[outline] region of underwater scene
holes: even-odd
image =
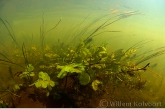
[[[100,108],[104,107],[111,108],[143,108],[158,108],[165,107],[165,13],[165,0],[0,0],[0,85],[0,107],[25,108],[44,108],[48,107],[69,108]]]

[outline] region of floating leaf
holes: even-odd
[[[102,84],[102,82],[98,80],[94,80],[92,83],[92,87],[95,92],[98,88],[98,85],[101,84]]]
[[[87,85],[90,81],[90,77],[88,73],[82,73],[79,78],[79,83],[82,85]]]

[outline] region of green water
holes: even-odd
[[[106,21],[110,18],[114,18],[108,22],[112,22],[119,17],[113,17],[119,15],[137,11],[138,14],[127,17],[107,26],[97,33],[103,32],[103,33],[98,35],[94,37],[92,43],[99,46],[103,43],[107,43],[107,49],[109,53],[113,52],[119,49],[127,49],[141,41],[146,44],[142,44],[137,50],[139,55],[145,52],[145,51],[154,50],[160,47],[164,47],[165,33],[164,27],[165,23],[165,17],[164,13],[165,9],[165,0],[150,0],[146,1],[142,0],[0,0],[0,16],[3,20],[8,22],[13,30],[16,40],[21,47],[23,43],[28,47],[33,46],[37,47],[37,50],[40,49],[40,26],[41,28],[44,20],[44,31],[49,31],[45,36],[44,40],[45,44],[50,46],[59,42],[73,47],[90,35],[94,31]],[[165,82],[163,78],[165,77],[165,70],[164,63],[165,63],[164,54],[144,62],[139,65],[144,67],[147,63],[151,64],[150,70],[145,72],[142,76],[147,80],[146,87],[144,87],[144,90],[138,91],[131,91],[127,90],[124,94],[122,88],[116,89],[116,100],[115,98],[115,94],[111,97],[105,95],[101,97],[96,100],[97,104],[90,107],[99,107],[99,102],[101,99],[105,99],[108,101],[120,101],[119,96],[125,100],[121,102],[129,103],[128,99],[137,100],[136,97],[142,96],[146,101],[142,99],[136,102],[160,103],[161,101],[161,105],[154,107],[165,107],[165,97],[165,90],[163,87],[165,86]],[[1,42],[0,49],[2,54],[9,58],[12,58],[11,53],[16,52],[16,46],[2,22],[0,22],[0,44]],[[0,73],[6,82],[9,75],[5,75],[8,71],[8,66],[12,66],[14,72],[19,72],[23,70],[22,68],[18,68],[7,63],[1,62],[0,65]],[[16,61],[16,63],[21,63],[24,67],[23,56],[20,56],[20,59],[10,59]],[[90,26],[88,25],[101,16],[101,19],[94,24]],[[82,30],[85,30],[87,27],[87,31],[81,34]],[[4,59],[4,57],[0,55],[0,59]],[[155,63],[156,67],[152,67]],[[112,31],[110,32],[104,32],[105,31]],[[134,94],[137,95],[135,98]],[[119,106],[113,106],[116,107],[121,107]],[[118,31],[116,32],[111,32],[113,31]],[[102,17],[106,15],[106,17]],[[107,107],[111,107],[110,105]]]

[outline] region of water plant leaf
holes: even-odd
[[[91,56],[92,55],[90,51],[88,50],[90,49],[84,48],[83,48],[81,52],[81,56],[85,58],[87,56]]]
[[[49,83],[48,81],[41,81],[42,84],[41,85],[42,88],[47,88],[47,87]]]
[[[35,85],[38,89],[39,87],[46,88],[49,86],[50,87],[54,87],[55,86],[55,82],[51,80],[50,79],[49,75],[47,73],[43,72],[39,72],[39,76],[38,74],[39,77],[37,81],[30,85],[30,86]]]
[[[47,88],[49,92],[50,90],[51,92],[52,88],[49,84]]]
[[[95,77],[95,73],[96,71],[92,69],[87,70],[89,71],[90,78],[92,81]]]
[[[87,85],[90,81],[90,77],[88,73],[82,73],[79,78],[79,83],[82,85]]]
[[[46,96],[49,96],[50,92],[48,91],[46,94]]]
[[[21,89],[20,88],[18,84],[17,84],[13,86],[15,87],[14,88],[17,90]]]
[[[30,86],[35,85],[38,89],[39,87],[46,88],[47,88],[49,84],[51,87],[52,87],[56,84],[52,81],[48,81],[40,80],[41,79],[38,80],[33,84]],[[50,84],[50,82],[52,82],[51,85]]]
[[[49,84],[52,88],[55,84],[55,82],[53,81],[49,81]]]
[[[39,71],[39,79],[45,80],[49,81],[50,79],[50,78],[48,74],[41,71],[40,73]]]
[[[34,85],[38,88],[42,86],[41,83],[42,85],[42,81],[39,80],[37,81],[33,84],[32,85],[36,84]]]
[[[30,72],[30,76],[35,76],[34,72]]]
[[[19,76],[20,78],[24,78],[25,76],[25,78],[29,76],[35,76],[34,72],[30,72],[24,71],[26,72],[22,72]]]
[[[63,68],[62,69],[58,75],[56,76],[61,79],[65,77],[68,73],[81,73],[85,71],[85,66],[81,63],[79,64],[74,63],[67,65],[63,67],[59,67],[59,68]]]
[[[3,100],[0,99],[0,104],[3,104],[4,103]]]
[[[33,68],[32,64],[28,64],[26,67],[25,71],[30,72],[32,72],[34,70],[34,66]]]
[[[92,83],[92,87],[94,91],[97,91],[98,89],[98,85],[101,84],[102,84],[102,82],[98,80],[94,80]]]
[[[66,76],[68,72],[66,71],[67,69],[68,68],[64,67],[57,76],[57,77],[61,79],[65,77]]]
[[[25,69],[25,71],[20,74],[19,77],[22,78],[26,78],[30,76],[35,76],[35,73],[31,71],[35,70],[33,69],[35,68],[31,65],[33,64],[28,64]]]

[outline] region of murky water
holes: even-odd
[[[24,71],[26,65],[31,64],[35,67],[35,74],[42,70],[47,71],[48,75],[53,75],[52,73],[56,72],[55,75],[61,71],[57,69],[42,69],[41,66],[47,66],[60,65],[62,66],[73,63],[81,63],[74,58],[73,53],[82,48],[78,46],[79,42],[83,42],[88,37],[92,36],[92,41],[90,46],[85,49],[89,49],[91,46],[102,47],[103,43],[107,43],[106,50],[108,55],[112,55],[117,50],[122,49],[127,50],[136,49],[137,57],[125,61],[122,59],[120,67],[122,66],[122,61],[126,66],[133,62],[132,66],[137,65],[135,70],[142,68],[149,63],[145,71],[143,68],[140,74],[141,78],[136,76],[135,79],[142,80],[147,80],[143,88],[139,90],[132,89],[133,86],[125,87],[124,82],[117,87],[115,83],[110,80],[107,82],[101,95],[94,97],[88,97],[90,100],[84,103],[80,100],[82,102],[75,104],[79,107],[102,107],[165,107],[165,88],[164,90],[165,82],[164,78],[165,66],[164,68],[165,58],[164,60],[165,47],[164,43],[165,37],[164,38],[165,32],[164,28],[165,22],[165,16],[163,12],[165,11],[165,0],[152,0],[148,1],[140,0],[75,0],[0,0],[0,16],[1,20],[0,25],[0,65],[1,83],[4,84],[0,87],[2,91],[0,97],[4,103],[11,102],[10,98],[14,99],[14,92],[23,97],[23,93],[15,92],[12,87],[16,84],[21,84],[24,82],[19,77],[19,73]],[[21,104],[18,102],[16,107],[27,107],[28,105]],[[118,74],[116,77],[120,81],[124,81],[126,77],[122,78]],[[99,103],[103,99],[108,101],[101,105]],[[87,72],[93,72],[89,70],[93,63],[89,68],[85,64]],[[108,69],[101,67],[100,73]],[[90,59],[83,58],[81,62],[87,61]],[[124,105],[124,103],[131,103],[131,106]],[[75,83],[70,79],[68,84]],[[77,51],[77,53],[83,54],[84,52],[88,54],[86,50],[82,53]],[[42,55],[46,54],[47,57],[43,59]],[[121,73],[123,69],[115,72]],[[4,90],[9,94],[5,96]],[[64,59],[57,60],[60,56]],[[79,88],[75,86],[76,92]],[[101,80],[104,77],[99,76]],[[93,83],[91,78],[91,80],[89,84]],[[91,89],[82,89],[88,91]],[[65,108],[68,105],[63,104]],[[37,80],[37,76],[33,80]],[[99,95],[97,91],[95,95]],[[34,107],[38,107],[41,105],[37,105]],[[109,73],[114,71],[109,70]],[[52,107],[51,102],[49,107]],[[130,52],[134,54],[134,51]],[[138,84],[142,85],[142,82]],[[12,85],[8,85],[12,83]]]

